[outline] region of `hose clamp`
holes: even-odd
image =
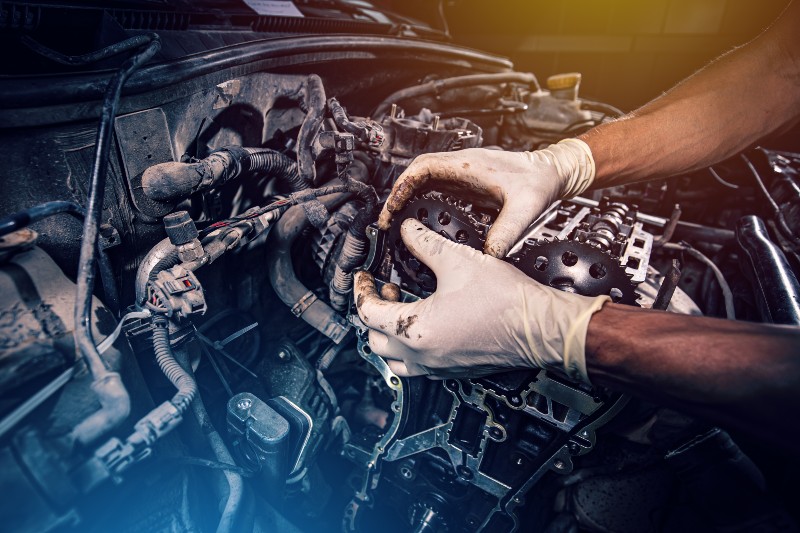
[[[299,318],[310,306],[318,300],[318,297],[311,291],[309,291],[304,295],[291,307],[291,311],[293,315]]]

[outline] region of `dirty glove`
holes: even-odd
[[[591,316],[610,300],[607,296],[593,298],[562,292],[535,282],[510,264],[449,240],[431,231],[413,218],[402,223],[401,236],[409,250],[435,272],[437,279],[437,291],[427,298],[410,303],[397,303],[384,300],[377,294],[373,278],[368,272],[358,271],[355,278],[355,299],[360,318],[369,328],[369,345],[374,352],[386,358],[391,369],[399,376],[475,377],[499,371],[525,367],[555,369],[565,372],[570,377],[588,382],[584,354],[587,329]]]
[[[425,154],[417,157],[398,179],[380,215],[378,224],[381,229],[388,230],[393,213],[399,212],[413,196],[425,186],[467,190],[487,199],[501,208],[501,212],[489,232],[484,247],[485,253],[500,258],[504,257],[531,223],[551,204],[558,199],[576,196],[588,188],[594,179],[595,167],[590,148],[582,140],[566,139],[545,149],[529,152],[508,152],[477,148],[445,153]]]

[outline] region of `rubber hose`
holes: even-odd
[[[237,146],[228,146],[215,151],[202,160],[191,163],[184,163],[172,161],[154,165],[146,169],[142,177],[142,190],[147,197],[158,202],[174,202],[188,197],[192,194],[220,186],[242,175],[247,175],[259,171],[265,172],[288,184],[293,192],[309,188],[311,181],[302,179],[299,175],[297,165],[288,157],[278,152],[264,148],[248,148]]]
[[[277,295],[288,307],[293,308],[311,292],[297,277],[292,260],[292,246],[296,240],[310,224],[301,205],[290,207],[283,215],[268,234],[268,246],[267,265],[270,284]],[[348,330],[347,324],[331,307],[321,300],[315,299],[298,316],[337,343],[341,342]],[[319,197],[320,202],[329,209],[338,207],[350,197],[348,192]]]
[[[285,155],[272,150],[262,149],[245,148],[249,155],[242,162],[243,172],[265,171],[272,175],[274,175],[280,180],[289,185],[291,191],[294,192],[310,188],[311,182],[302,179],[299,174],[297,164],[291,159]]]

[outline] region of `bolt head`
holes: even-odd
[[[249,409],[252,405],[252,400],[249,398],[241,398],[237,403],[237,408],[241,410],[245,410]]]
[[[557,460],[553,463],[555,468],[559,470],[564,470],[562,469],[566,468],[566,464],[561,460]]]
[[[282,350],[279,351],[277,355],[279,359],[284,361],[289,359],[290,357],[290,353],[289,355],[288,351],[282,349]]]

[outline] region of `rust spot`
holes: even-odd
[[[468,170],[470,168],[470,164],[468,162],[464,162],[463,164],[462,162],[462,167],[464,170]]]
[[[395,335],[399,336],[402,335],[407,338],[411,338],[408,333],[408,328],[410,328],[417,319],[417,315],[412,315],[404,319],[399,319],[396,328]]]

